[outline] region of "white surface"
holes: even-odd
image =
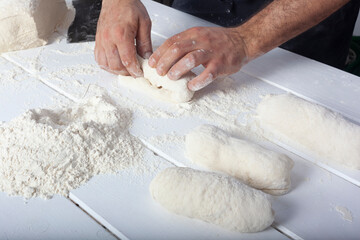
[[[149,185],[156,173],[153,173],[140,178],[134,173],[130,172],[123,176],[102,176],[96,177],[83,187],[77,190],[72,191],[70,197],[81,206],[89,212],[95,213],[96,219],[101,219],[102,223],[114,232],[117,236],[120,231],[129,239],[220,239],[288,239],[283,235],[271,228],[269,228],[262,232],[254,234],[243,234],[226,230],[222,228],[194,219],[178,216],[169,212],[151,199],[149,191]],[[148,152],[146,156],[147,161],[159,161],[159,170],[174,166]]]
[[[315,238],[337,239],[356,238],[360,235],[360,222],[359,192],[360,175],[359,171],[351,171],[334,166],[313,164],[317,161],[308,155],[303,159],[269,142],[261,142],[264,146],[287,154],[296,161],[292,176],[293,190],[287,195],[273,199],[277,228],[291,235],[310,239]],[[133,175],[128,175],[127,181],[123,181],[121,176],[102,176],[94,179],[83,187],[71,193],[71,198],[85,208],[93,216],[119,236],[123,234],[129,238],[144,238],[150,236],[169,238],[188,238],[204,236],[208,238],[239,238],[235,233],[224,233],[222,229],[216,229],[212,226],[204,223],[181,218],[169,213],[151,201],[146,187],[152,176],[137,181]],[[251,109],[260,100],[261,94],[274,93],[284,93],[284,89],[326,106],[349,117],[355,121],[359,120],[360,112],[359,108],[360,96],[357,91],[360,87],[359,78],[327,66],[280,49],[275,49],[247,66],[232,77],[238,81],[235,88],[239,93],[239,103],[245,104],[246,96],[255,101],[248,104]],[[116,77],[102,71],[95,64],[92,53],[93,43],[67,45],[63,42],[42,48],[6,55],[7,59],[22,67],[44,81],[48,85],[72,99],[82,98],[91,94],[93,82],[107,88],[114,96],[121,94],[150,109],[153,104],[172,112],[171,106],[118,87],[116,83]],[[191,165],[183,155],[183,147],[176,143],[169,142],[163,145],[155,144],[146,139],[151,136],[175,133],[182,135],[202,123],[210,123],[208,119],[197,117],[179,117],[172,119],[150,119],[143,116],[140,111],[135,113],[134,123],[131,132],[145,141],[148,146],[162,156],[180,166]],[[153,40],[157,46],[168,37],[191,26],[208,24],[206,22],[149,1],[144,1],[154,21]],[[223,108],[212,109],[212,114],[224,119],[238,117],[237,121],[228,123],[229,125],[246,123],[246,119],[235,106],[230,106],[235,108],[225,113]],[[263,233],[240,236],[246,238],[263,239],[284,237],[273,229],[269,229]],[[334,209],[338,206],[346,207],[352,213],[353,222],[343,220],[341,215]],[[195,98],[212,93],[216,84],[197,94]],[[0,88],[5,94],[9,90]],[[292,152],[297,151],[284,146]],[[29,97],[35,93],[29,91]],[[214,95],[214,100],[220,100]],[[19,105],[25,105],[19,101]]]
[[[9,197],[5,194],[0,192],[0,239],[45,239],[100,239],[117,239],[69,200],[65,198],[57,196],[50,200],[33,199],[25,203],[23,199],[18,197]]]
[[[40,82],[33,76],[25,72],[19,67],[7,61],[0,56],[0,121],[7,121],[17,116],[22,113],[27,109],[30,108],[55,105],[69,102],[69,100],[58,94]]]
[[[47,201],[37,198],[32,199],[27,202],[21,197],[9,197],[7,194],[0,192],[0,239],[115,239],[112,235],[69,200],[63,197],[56,196],[52,199]],[[56,105],[62,102],[67,104],[69,100],[60,95],[40,82],[30,75],[25,73],[0,57],[0,121],[7,121],[20,114],[27,108],[32,108]]]
[[[307,100],[323,105],[342,114],[360,124],[360,106],[359,102],[360,90],[360,78],[356,76],[326,65],[279,48],[277,48],[262,56],[243,67],[242,71],[248,74],[264,81],[279,88],[292,93]]]
[[[312,238],[321,232],[321,236],[325,239],[339,239],[344,236],[349,237],[359,236],[360,232],[359,228],[357,227],[360,223],[360,218],[355,216],[360,216],[360,208],[358,203],[360,199],[360,191],[358,187],[335,175],[318,167],[312,163],[300,157],[269,142],[260,142],[264,147],[282,153],[286,154],[296,162],[291,174],[292,187],[289,193],[279,197],[274,198],[275,221],[297,235],[304,238]],[[179,166],[191,166],[195,168],[199,168],[188,160],[184,155],[184,145],[169,143],[158,145],[148,142],[150,147]],[[158,121],[158,126],[154,129],[160,129],[159,134],[175,132],[181,135],[202,123],[199,121],[191,121],[191,119],[182,119],[164,122]],[[338,213],[332,209],[334,205],[346,206],[352,213],[354,217],[352,223],[344,221]],[[154,133],[144,124],[140,125],[135,122],[132,133],[146,136]],[[319,218],[323,219],[321,222]]]

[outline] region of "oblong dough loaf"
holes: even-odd
[[[240,139],[232,137],[217,127],[209,125],[203,125],[186,135],[186,156],[193,162],[212,170],[223,172],[240,179],[250,186],[274,195],[279,195],[287,193],[291,187],[290,173],[293,166],[293,161],[285,155],[274,152],[264,148],[256,144]]]
[[[242,183],[234,178],[215,173],[203,172],[189,168],[179,168],[175,167],[166,169],[156,176],[150,184],[150,192],[153,198],[169,211],[192,218],[195,218],[218,225],[231,230],[242,232],[257,232],[265,229],[270,226],[274,219],[274,215],[270,203],[265,194]]]
[[[308,102],[290,94],[285,94],[281,95],[272,95],[266,96],[258,106],[257,111],[260,125],[265,131],[266,135],[270,134],[270,137],[296,148],[308,154],[314,155],[322,161],[329,162],[334,162],[355,169],[360,169],[360,126],[345,120],[342,116],[316,104]]]

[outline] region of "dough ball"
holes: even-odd
[[[331,162],[340,164],[351,168],[360,170],[360,126],[357,125],[345,119],[340,115],[321,106],[301,99],[290,94],[284,94],[282,95],[272,95],[266,96],[258,106],[257,111],[259,124],[265,131],[265,133],[269,139],[274,139],[312,155],[325,162]]]
[[[173,80],[169,79],[166,75],[162,76],[158,75],[156,69],[149,66],[147,58],[142,61],[142,68],[144,73],[144,77],[150,82],[150,84],[159,89],[163,89],[163,91],[168,91],[168,100],[172,102],[178,103],[187,102],[191,100],[195,92],[190,91],[187,86],[187,83],[191,80],[196,76],[194,73],[190,72],[178,80]]]
[[[182,78],[178,80],[171,80],[166,76],[161,76],[157,74],[156,69],[151,68],[148,64],[148,60],[146,60],[138,56],[139,63],[142,67],[144,73],[144,77],[134,78],[130,76],[123,76],[119,75],[118,79],[120,84],[126,87],[143,93],[151,97],[170,102],[177,103],[182,103],[187,102],[191,100],[195,92],[190,91],[187,86],[187,82],[197,76],[191,72],[187,74]]]
[[[279,195],[287,193],[291,187],[290,173],[293,166],[293,161],[285,155],[274,152],[264,148],[256,144],[240,139],[232,137],[217,127],[209,125],[203,125],[186,135],[186,155],[192,162],[205,167],[211,170],[224,172],[241,180],[252,187],[274,195]]]
[[[150,184],[150,192],[153,198],[169,211],[192,218],[196,218],[211,223],[218,225],[231,230],[242,232],[258,232],[264,230],[272,224],[274,217],[270,202],[265,194],[242,183],[234,178],[214,173],[197,171],[190,168],[179,168],[175,167],[166,169],[156,176]]]
[[[60,24],[62,24],[66,17],[68,10],[65,0],[0,0],[0,53],[5,52],[31,48],[42,46],[47,44],[49,38]]]

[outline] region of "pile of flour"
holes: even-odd
[[[85,102],[55,110],[45,109],[31,109],[9,122],[0,124],[0,190],[12,195],[19,195],[29,198],[37,196],[48,198],[55,194],[67,195],[69,191],[88,181],[91,177],[97,174],[113,173],[131,166],[140,166],[142,157],[142,144],[128,133],[128,128],[131,123],[132,115],[128,109],[122,109],[115,105],[108,96],[96,96]]]

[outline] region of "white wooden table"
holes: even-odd
[[[163,143],[151,141],[151,137],[182,136],[200,124],[209,123],[221,126],[222,122],[212,121],[201,115],[186,115],[173,118],[150,118],[140,110],[135,112],[131,133],[141,139],[148,148],[145,155],[145,161],[149,163],[158,163],[159,169],[139,176],[135,168],[115,175],[105,175],[95,177],[85,185],[71,192],[68,198],[57,196],[50,200],[32,199],[26,204],[20,197],[10,197],[0,192],[0,239],[112,239],[116,238],[127,239],[313,239],[360,239],[360,171],[349,170],[338,166],[321,164],[315,159],[285,145],[264,140],[258,142],[271,149],[288,154],[296,162],[292,174],[293,189],[289,194],[271,199],[276,215],[274,225],[263,232],[254,234],[242,234],[228,231],[200,221],[174,215],[170,213],[151,200],[148,190],[148,185],[156,173],[162,169],[174,165],[195,167],[184,156],[184,147],[182,143],[168,141]],[[64,40],[41,48],[4,54],[0,58],[0,121],[8,121],[28,108],[49,106],[74,101],[92,94],[91,87],[95,84],[107,89],[114,100],[121,104],[125,96],[140,107],[175,111],[171,104],[158,101],[128,90],[120,86],[116,77],[99,69],[93,58],[94,43],[68,44]],[[232,87],[237,90],[239,101],[251,99],[250,108],[256,106],[262,94],[291,92],[310,101],[321,104],[342,114],[358,124],[360,123],[360,78],[281,49],[276,49],[247,65],[238,73],[230,77],[235,80]],[[212,26],[207,22],[150,1],[143,0],[153,21],[152,37],[155,46],[159,46],[167,37],[193,26]],[[237,120],[228,124],[244,123],[243,115],[235,104],[229,106]],[[221,106],[214,106],[213,113],[221,119],[228,114]],[[213,84],[203,91],[201,95],[213,97],[211,92],[222,85]],[[345,220],[339,211],[343,206],[352,214],[352,221]]]

